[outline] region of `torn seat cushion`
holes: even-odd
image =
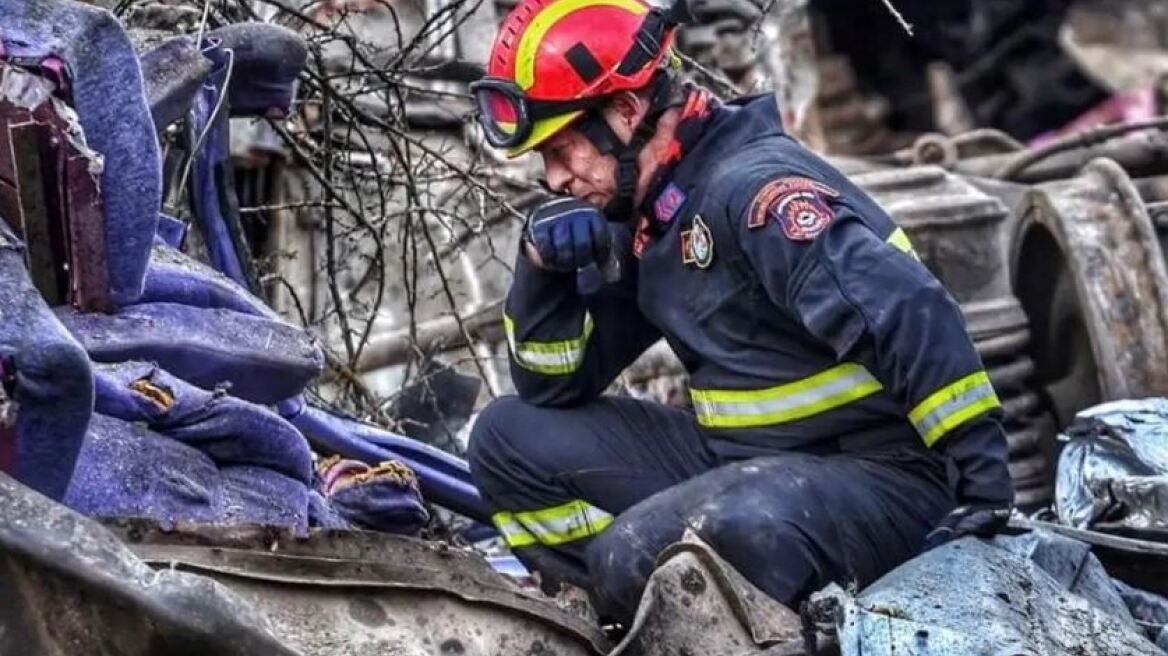
[[[225,309],[207,309],[171,303],[151,303],[126,307],[113,314],[84,314],[68,307],[56,308],[57,316],[96,362],[150,361],[181,379],[205,389],[213,389],[221,385],[229,385],[231,394],[255,403],[270,404],[297,394],[323,370],[323,354],[314,341],[305,331],[279,320],[264,318]]]
[[[151,430],[199,449],[221,465],[240,465],[268,468],[306,485],[312,482],[312,457],[307,441],[291,424],[267,408],[220,393],[206,391],[180,380],[151,364],[130,362],[114,365],[98,365],[96,373],[96,412],[124,420],[145,423]]]
[[[212,268],[167,245],[155,243],[145,280],[141,303],[173,303],[211,309],[227,309],[262,317],[278,320],[277,315],[260,299],[231,279]]]
[[[142,424],[100,415],[95,416],[73,479],[65,498],[66,505],[86,515],[97,517],[143,517],[165,522],[187,521],[209,523],[258,523],[307,530],[310,488],[302,483],[269,469],[250,466],[219,466],[202,451],[148,429]]]
[[[51,55],[61,58],[67,65],[72,102],[90,146],[105,157],[101,183],[111,295],[116,304],[133,303],[140,295],[161,201],[162,187],[159,151],[139,64],[131,42],[120,23],[107,11],[70,0],[0,0],[0,39],[10,57],[40,59]]]
[[[385,461],[374,467],[360,461],[332,457],[318,464],[322,490],[333,506],[346,520],[364,528],[392,533],[413,534],[428,522],[429,514],[422,501],[416,474],[398,461]]]

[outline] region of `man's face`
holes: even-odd
[[[567,194],[583,200],[601,210],[616,194],[616,163],[615,158],[601,155],[593,143],[577,130],[568,127],[537,148],[544,161],[546,182],[552,191],[559,194]]]

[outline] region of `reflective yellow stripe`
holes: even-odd
[[[893,232],[885,241],[902,251],[913,256],[914,258],[919,259],[919,257],[915,251],[909,238],[903,229],[898,227]]]
[[[568,375],[578,370],[583,361],[587,344],[594,327],[590,314],[586,312],[580,338],[555,341],[534,341],[516,342],[514,322],[510,315],[504,314],[504,324],[506,337],[515,361],[523,368],[533,372],[545,375]]]
[[[977,371],[933,393],[913,409],[909,414],[909,419],[921,436],[927,446],[932,446],[948,433],[976,416],[1000,406],[999,400],[985,371]]]
[[[523,33],[517,49],[515,77],[516,84],[525,91],[533,86],[535,81],[535,57],[548,31],[560,20],[574,11],[588,7],[607,6],[622,8],[639,16],[646,12],[646,6],[632,0],[556,0],[545,7],[530,23]],[[596,24],[595,29],[602,30],[604,26]]]
[[[714,390],[690,389],[699,424],[708,428],[731,428],[754,427],[784,423],[823,413],[868,396],[883,389],[879,381],[860,364],[845,363],[804,379],[770,388],[754,390]]]
[[[512,513],[504,512],[493,514],[492,521],[498,530],[503,537],[506,544],[510,547],[514,548],[528,546],[537,544],[536,538],[514,519]]]
[[[493,515],[492,520],[504,538],[508,546],[514,548],[538,544],[557,545],[596,535],[606,529],[615,520],[612,515],[582,500],[577,499],[557,506],[539,510],[516,512],[500,512]]]

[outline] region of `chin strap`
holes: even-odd
[[[591,110],[576,127],[593,143],[602,155],[613,155],[617,161],[617,190],[614,197],[603,210],[608,220],[615,222],[626,222],[632,218],[636,187],[640,171],[638,160],[640,152],[655,134],[660,116],[670,107],[671,85],[668,75],[658,73],[652,82],[649,110],[627,143],[620,140],[599,110]]]

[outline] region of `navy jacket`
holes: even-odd
[[[960,501],[996,501],[1012,499],[999,403],[965,327],[959,306],[915,256],[908,238],[873,200],[836,170],[783,132],[774,98],[769,95],[712,105],[698,138],[657,187],[650,213],[654,236],[638,249],[625,228],[615,229],[618,252],[623,253],[621,279],[585,296],[578,289],[577,275],[542,271],[520,254],[506,308],[506,326],[511,348],[513,380],[522,398],[540,405],[573,405],[593,400],[649,345],[663,335],[688,370],[696,420],[709,437],[711,449],[730,458],[787,450],[852,450],[905,444],[944,449],[961,472],[957,492]]]

